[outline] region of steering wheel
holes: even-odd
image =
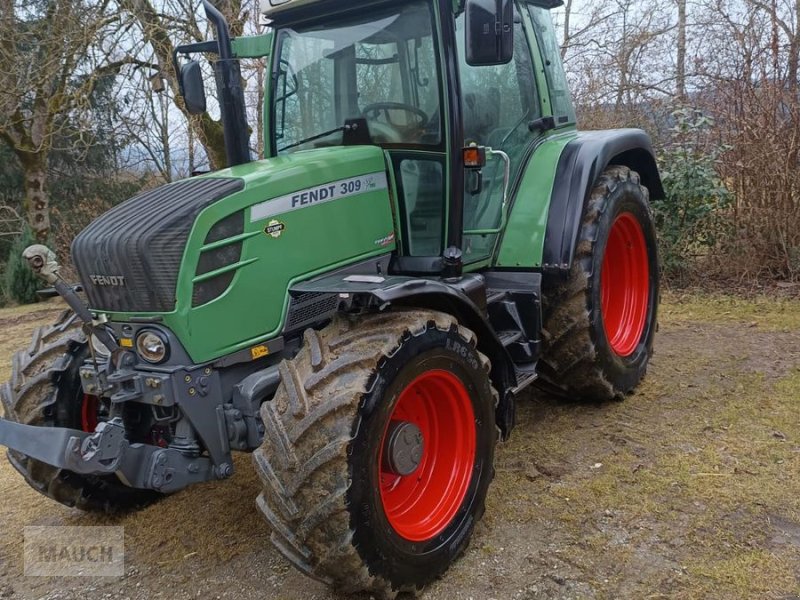
[[[419,119],[419,122],[410,124],[413,127],[423,127],[429,120],[428,115],[422,110],[412,105],[398,102],[378,102],[367,105],[362,109],[362,113],[365,117],[369,117],[370,113],[374,113],[375,120],[383,111],[387,123],[395,127],[407,127],[409,124],[402,125],[394,123],[390,116],[391,111],[398,110],[404,111],[413,115]]]

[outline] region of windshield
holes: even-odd
[[[358,15],[323,25],[280,29],[277,71],[273,96],[273,132],[278,153],[343,144],[346,121],[353,119],[366,119],[370,141],[383,145],[439,145],[441,141],[440,96],[432,13],[428,2],[421,1],[369,11],[367,15]]]

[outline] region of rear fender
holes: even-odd
[[[548,217],[544,243],[542,268],[545,273],[567,275],[571,267],[585,203],[596,181],[609,165],[626,166],[639,173],[643,185],[648,188],[651,198],[659,199],[665,196],[649,137],[644,131],[636,129],[620,129],[607,131],[583,132],[565,146],[558,163]]]

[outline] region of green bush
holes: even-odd
[[[671,140],[660,158],[662,179],[666,198],[652,201],[659,238],[662,261],[666,276],[674,278],[679,277],[689,269],[692,259],[699,255],[707,254],[725,234],[728,226],[723,211],[731,204],[733,196],[726,188],[717,173],[716,166],[719,158],[728,148],[708,143],[708,135],[714,121],[698,111],[683,109],[673,113],[675,124],[671,131]]]
[[[39,302],[40,298],[36,293],[37,290],[45,286],[33,273],[22,256],[23,251],[30,245],[36,243],[31,231],[26,227],[22,235],[17,238],[12,245],[6,265],[2,284],[3,288],[3,295],[7,301],[14,301],[24,305]]]

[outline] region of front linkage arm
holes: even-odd
[[[123,422],[118,418],[99,424],[96,431],[91,434],[74,429],[30,426],[0,418],[0,444],[41,462],[84,475],[108,475],[114,473],[130,487],[155,490],[165,493],[175,492],[192,484],[217,479],[217,472],[210,459],[203,457],[189,457],[174,449],[141,444],[130,444],[127,439]]]

